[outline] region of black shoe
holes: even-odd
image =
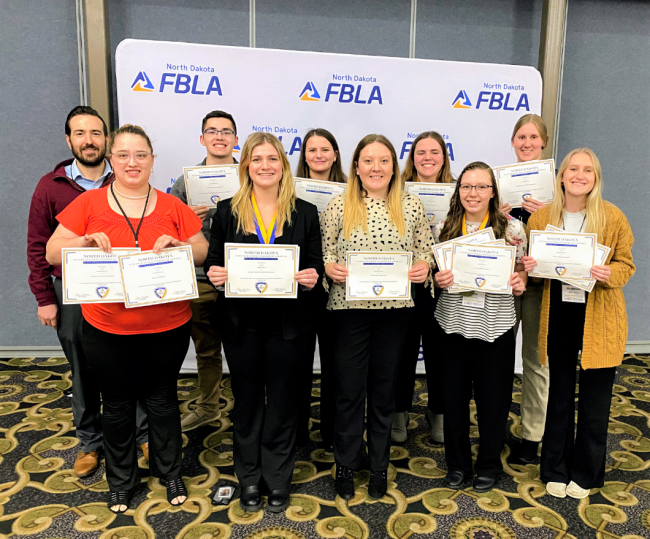
[[[349,500],[353,498],[355,493],[354,481],[353,480],[352,470],[348,467],[337,464],[336,467],[336,471],[335,488],[338,495],[345,500]]]
[[[461,489],[467,480],[466,474],[460,470],[454,470],[448,472],[445,478],[445,483],[447,487],[454,489]]]
[[[290,496],[290,492],[289,488],[284,488],[282,489],[271,490],[268,495],[268,499],[267,508],[269,512],[279,513],[285,510],[285,509],[289,504]]]
[[[473,482],[473,487],[475,491],[480,493],[487,492],[493,489],[496,485],[499,479],[502,474],[500,474],[495,477],[479,476],[476,477]]]
[[[512,462],[516,464],[535,464],[538,458],[538,454],[539,442],[530,441],[523,438],[518,447],[514,449],[513,453]]]
[[[166,487],[167,493],[167,499],[170,504],[175,507],[182,505],[186,501],[188,494],[187,490],[182,479],[178,478],[179,479],[167,480],[164,482]],[[179,497],[185,497],[185,500],[174,503],[172,501]]]
[[[128,510],[132,494],[132,491],[109,491],[109,499],[107,503],[108,508],[115,514],[120,514],[125,512]],[[126,507],[123,511],[118,506],[124,506]],[[116,507],[116,509],[112,508]]]
[[[240,499],[240,505],[242,509],[246,512],[255,512],[260,510],[261,506],[261,497],[258,485],[252,485],[254,486],[243,487],[241,492]]]
[[[368,493],[371,498],[376,499],[380,499],[386,494],[387,490],[387,470],[371,470],[370,480],[368,486]]]

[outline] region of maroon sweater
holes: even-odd
[[[74,159],[69,159],[57,164],[53,171],[42,177],[37,186],[31,201],[28,222],[27,247],[27,259],[30,272],[28,281],[31,291],[35,296],[39,307],[57,303],[51,276],[61,277],[61,266],[51,266],[46,259],[46,244],[58,226],[57,215],[67,207],[72,201],[86,190],[71,179],[66,176],[65,167],[72,163]],[[110,184],[115,176],[111,172],[102,185],[102,189]]]

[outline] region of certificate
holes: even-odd
[[[455,185],[447,183],[409,182],[405,182],[405,191],[415,195],[420,199],[424,207],[431,226],[445,219],[448,213],[451,197],[455,190]]]
[[[436,263],[439,269],[442,270],[451,269],[445,263],[443,251],[446,247],[451,247],[454,242],[460,243],[477,244],[495,240],[495,236],[491,227],[471,233],[452,240],[433,245],[433,252]]]
[[[63,304],[106,303],[124,303],[124,293],[118,263],[118,255],[138,253],[140,249],[128,248],[112,248],[111,253],[107,253],[98,248],[62,248]]]
[[[135,254],[119,255],[119,267],[121,274],[125,307],[130,308],[167,303],[198,298],[198,292],[191,246],[180,246],[161,250],[158,255],[151,251],[146,251]]]
[[[587,281],[591,279],[591,268],[594,263],[598,235],[583,233],[550,232],[533,230],[530,234],[529,256],[537,260],[537,266],[530,271],[529,276],[556,279],[575,279]]]
[[[225,267],[228,274],[225,289],[225,297],[288,298],[297,298],[297,284],[294,276],[299,270],[299,246],[293,245],[255,244],[243,244],[225,243]]]
[[[219,200],[233,197],[240,188],[238,169],[238,165],[222,165],[220,166],[208,166],[184,167],[184,173],[188,204],[190,206],[195,206],[204,205],[208,207],[216,207]]]
[[[466,289],[501,294],[512,294],[512,289],[510,283],[510,279],[515,267],[516,248],[512,246],[496,246],[470,245],[462,243],[455,243],[452,248],[451,270],[454,277],[454,283]]]
[[[317,207],[319,215],[323,212],[332,198],[345,192],[347,185],[342,183],[327,181],[315,180],[299,178],[294,178],[294,185],[297,197],[307,201],[313,204]]]
[[[412,259],[412,252],[349,251],[346,256],[348,276],[346,280],[346,300],[350,301],[361,300],[409,300],[411,296],[409,273]]]
[[[449,246],[445,246],[442,251],[445,265],[445,268],[451,268],[451,262],[453,249],[452,248],[454,243],[458,243],[452,240]],[[468,289],[458,285],[454,284],[447,288],[448,293],[457,293],[462,292],[468,290]],[[498,240],[490,241],[479,244],[485,246],[505,246],[506,244],[504,239],[500,239]]]
[[[550,159],[516,164],[494,168],[501,201],[501,203],[508,203],[513,207],[521,207],[523,200],[529,197],[547,204],[554,200],[555,169],[554,160]]]

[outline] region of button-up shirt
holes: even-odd
[[[87,190],[95,189],[101,187],[107,176],[112,172],[112,168],[107,160],[104,160],[105,166],[102,176],[95,181],[90,180],[84,177],[77,164],[76,158],[72,163],[65,168],[66,175],[74,181],[81,187]]]

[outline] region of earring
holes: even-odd
[[[152,166],[151,171],[152,174],[154,172],[154,168]]]

